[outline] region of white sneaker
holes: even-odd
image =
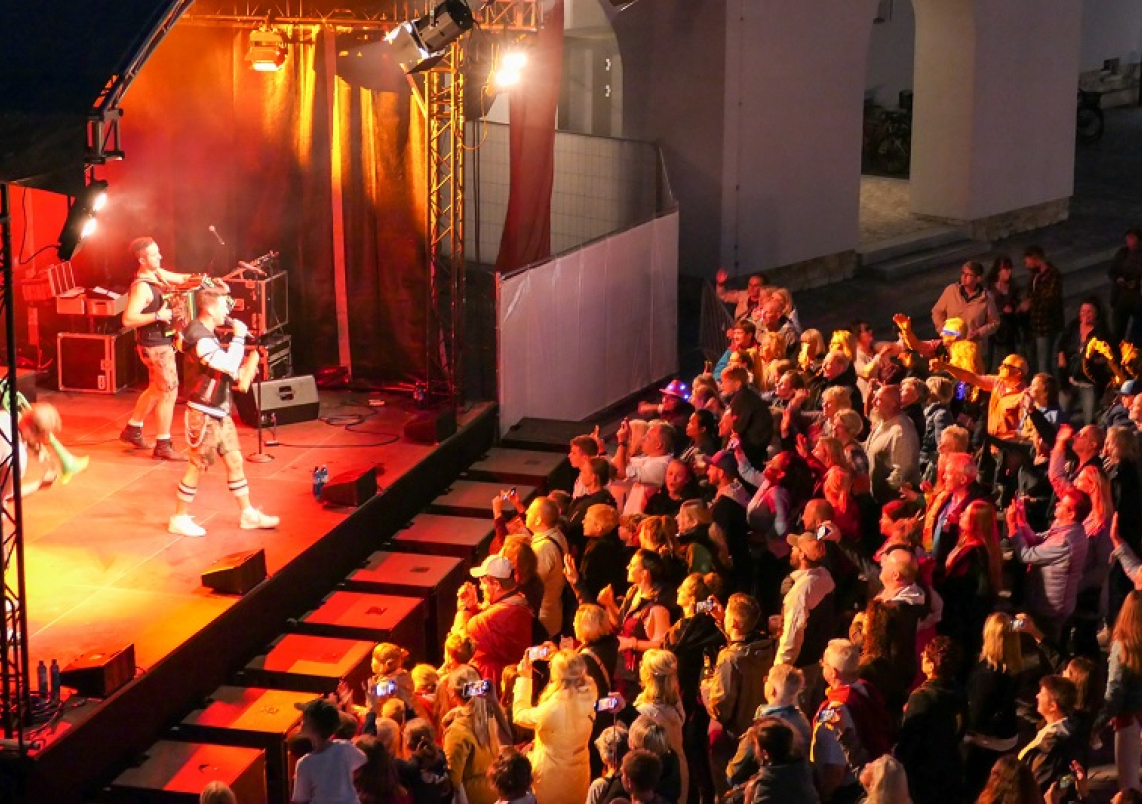
[[[266,515],[256,508],[247,508],[242,512],[240,526],[243,529],[269,529],[276,528],[280,521],[280,517],[274,516]]]
[[[206,533],[205,529],[193,521],[194,517],[184,514],[182,515],[175,515],[170,518],[168,526],[169,532],[178,535],[192,537],[203,537]]]

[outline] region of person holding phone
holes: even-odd
[[[588,746],[596,717],[595,708],[598,692],[588,673],[585,659],[571,650],[557,651],[550,658],[550,681],[541,694],[536,705],[531,707],[533,678],[532,659],[529,651],[518,665],[519,674],[515,682],[512,710],[514,725],[535,730],[535,740],[528,754],[533,769],[533,787],[537,800],[546,804],[581,804],[586,798],[591,780]]]
[[[462,667],[449,674],[444,690],[453,706],[442,719],[444,751],[447,760],[449,777],[455,790],[463,787],[469,804],[493,804],[497,799],[497,794],[487,776],[488,769],[499,752],[501,741],[501,725],[498,721],[499,706],[494,694],[471,695],[474,685],[484,681],[473,667]]]

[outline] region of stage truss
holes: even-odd
[[[425,177],[425,245],[430,284],[426,307],[427,324],[424,385],[414,391],[418,398],[445,400],[458,407],[463,401],[462,347],[466,293],[464,247],[464,139],[465,37],[450,45],[431,68],[407,76],[424,123]],[[369,12],[326,7],[319,3],[275,2],[264,3],[199,0],[184,19],[196,22],[254,27],[264,24],[283,27],[324,26],[338,32],[354,30],[388,31],[406,21],[428,14],[436,3],[399,0],[370,5]],[[542,18],[538,0],[490,0],[474,11],[477,26],[486,34],[524,35],[537,33]]]

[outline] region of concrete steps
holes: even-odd
[[[961,227],[939,226],[924,231],[907,234],[858,249],[861,260],[861,273],[891,280],[957,265],[988,253],[991,248],[991,243],[970,239]]]

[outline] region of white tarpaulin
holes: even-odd
[[[616,234],[498,281],[498,317],[499,335],[498,376],[501,432],[527,417],[579,421],[677,370],[678,212],[674,212],[637,227]]]

